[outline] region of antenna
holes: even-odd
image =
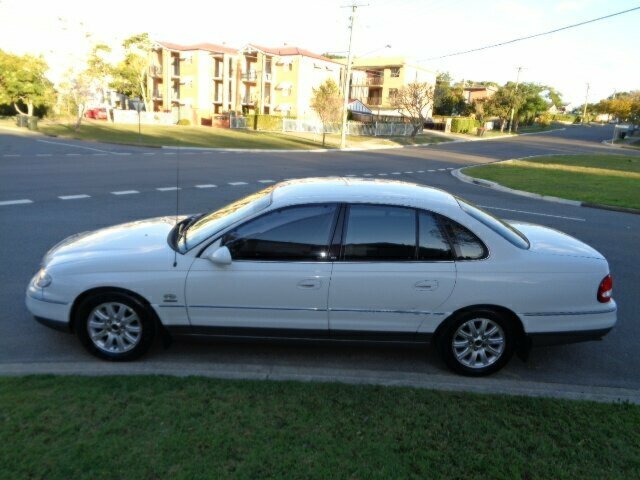
[[[179,195],[180,189],[179,185],[180,181],[180,159],[181,143],[179,135],[177,138],[178,146],[176,158],[176,202],[175,221],[177,226],[178,221],[179,211]],[[177,265],[177,250],[174,250],[174,258],[173,267],[175,268]]]

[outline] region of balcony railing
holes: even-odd
[[[384,82],[384,77],[367,77],[365,78],[355,78],[352,82],[352,86],[382,86]]]
[[[254,81],[257,79],[257,75],[256,71],[250,71],[248,72],[247,72],[242,75],[242,79],[245,81]]]
[[[161,66],[150,66],[149,69],[149,75],[152,76],[162,76],[163,71]]]
[[[244,96],[242,99],[242,104],[247,105],[253,105],[254,103],[254,102],[250,96]]]
[[[382,97],[368,97],[365,103],[368,105],[377,106],[383,105],[382,104]]]

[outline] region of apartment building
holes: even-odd
[[[350,98],[359,100],[367,106],[376,114],[390,116],[399,116],[399,112],[391,107],[391,98],[404,86],[412,82],[427,82],[435,86],[436,73],[412,63],[410,59],[403,57],[374,57],[355,59],[353,63],[351,79]],[[426,116],[431,116],[432,112],[428,111]]]
[[[491,86],[485,86],[481,85],[479,86],[472,86],[464,87],[463,92],[465,101],[470,104],[478,100],[484,100],[492,97],[497,91],[499,87]]]
[[[275,114],[308,118],[316,116],[310,106],[314,89],[331,77],[339,86],[343,67],[341,63],[301,48],[289,46],[275,48],[249,44],[241,50],[241,75],[242,83],[239,89],[242,109],[251,113]]]
[[[236,104],[237,88],[236,77],[238,50],[226,46],[207,43],[186,46],[165,42],[155,42],[151,54],[149,78],[149,87],[153,97],[154,111],[173,112],[177,119],[187,119],[198,125],[202,119],[210,119],[213,115],[234,109]]]

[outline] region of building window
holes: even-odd
[[[292,63],[288,63],[288,67],[289,71],[292,71],[293,70],[293,66]]]
[[[391,70],[391,75],[389,75],[393,78],[396,78],[400,76],[400,67],[392,67]]]
[[[397,97],[398,93],[398,89],[396,88],[390,88],[389,91],[389,98],[392,99],[396,97]]]

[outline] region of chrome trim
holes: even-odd
[[[157,305],[158,307],[165,308],[184,308],[187,306],[185,305]]]
[[[592,315],[601,314],[612,313],[617,311],[617,307],[607,310],[597,311],[571,312],[538,312],[522,313],[523,316],[561,316],[584,315]]]
[[[432,312],[415,310],[402,310],[380,309],[334,309],[330,308],[328,312],[350,312],[373,313],[397,313],[404,314],[427,315],[432,315]]]
[[[227,306],[211,305],[189,305],[188,308],[200,308],[223,309],[229,309],[252,310],[274,310],[297,311],[315,311],[322,312],[327,311],[327,309],[311,307],[269,307],[247,306],[235,306],[231,305]]]

